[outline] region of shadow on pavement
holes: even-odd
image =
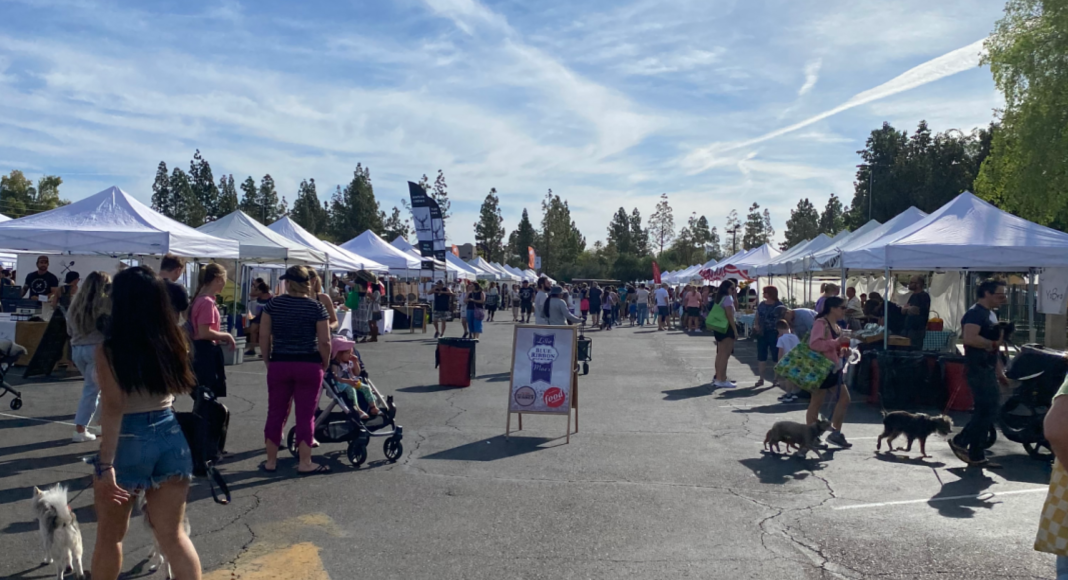
[[[511,377],[511,372],[503,372],[499,373],[485,375],[474,377],[479,380],[484,380],[487,382],[504,382],[508,381]]]
[[[763,387],[752,387],[754,386],[722,390],[718,398],[726,400],[727,399],[746,398],[756,396],[762,393],[777,388],[770,385],[767,385]]]
[[[455,387],[438,385],[427,385],[404,387],[395,390],[399,392],[410,393],[430,393],[453,390],[460,388],[461,387]]]
[[[34,442],[26,444],[0,448],[0,456],[11,455],[28,452],[67,446],[73,444],[70,438],[63,438],[55,440]]]
[[[715,391],[711,384],[707,384],[684,388],[661,391],[665,395],[663,400],[668,401],[674,401],[685,400],[704,396],[708,396],[714,393]]]
[[[949,518],[973,518],[978,508],[990,509],[1000,501],[991,501],[992,498],[981,495],[988,488],[997,481],[987,475],[981,470],[960,467],[946,470],[961,478],[956,481],[944,483],[940,491],[928,500],[928,504],[937,510],[941,516]]]
[[[64,415],[58,415],[41,417],[10,419],[0,420],[0,429],[5,429],[27,427],[39,425],[43,422],[63,421],[68,422],[73,421],[75,414],[66,414]]]
[[[740,460],[739,463],[753,471],[761,483],[783,485],[790,481],[798,481],[803,480],[810,476],[811,472],[821,470],[825,467],[821,460],[826,459],[832,459],[834,450],[822,450],[822,458],[815,458],[810,453],[805,459],[791,454],[778,454],[761,450],[761,457]]]
[[[465,461],[492,461],[530,453],[565,444],[561,442],[556,445],[544,446],[544,444],[562,439],[562,438],[528,437],[518,437],[513,434],[508,440],[502,435],[466,444],[461,446],[424,456],[420,459],[454,460]]]
[[[892,453],[883,451],[879,451],[874,453],[874,458],[880,461],[891,463],[914,465],[930,468],[940,468],[945,467],[945,463],[938,461],[929,461],[919,456],[914,457],[903,455],[896,455]],[[903,453],[904,450],[896,449],[897,452]]]

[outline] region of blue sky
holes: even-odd
[[[734,1],[416,0],[345,2],[115,2],[88,0],[0,0],[0,170],[63,176],[62,196],[76,200],[114,184],[147,202],[158,161],[185,168],[198,147],[218,175],[231,172],[237,181],[270,173],[291,202],[302,179],[316,178],[321,199],[349,180],[357,161],[369,166],[379,201],[387,210],[407,194],[405,182],[444,169],[456,213],[447,230],[454,243],[471,242],[479,205],[492,186],[500,192],[507,228],[514,227],[524,206],[539,216],[539,201],[549,187],[569,201],[578,224],[590,242],[602,238],[610,216],[620,205],[650,215],[661,192],[668,193],[679,224],[694,210],[721,228],[731,208],[743,214],[753,201],[770,208],[779,237],[798,198],[808,197],[821,208],[833,191],[849,203],[859,150],[869,132],[885,121],[910,130],[923,118],[937,131],[986,125],[1001,102],[987,68],[978,68],[979,41],[990,33],[1004,6],[999,0],[860,2],[821,0]]]

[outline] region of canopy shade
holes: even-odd
[[[358,236],[340,245],[342,249],[370,259],[386,266],[396,273],[398,271],[417,271],[421,269],[422,260],[391,245],[371,231],[367,230]]]
[[[511,281],[521,281],[522,277],[519,275],[510,271],[505,265],[497,262],[490,262],[491,265],[498,270],[507,275],[507,279]]]
[[[501,270],[491,264],[480,256],[469,261],[469,264],[485,272],[485,274],[480,278],[496,280],[510,280],[517,279],[515,275],[509,272]]]
[[[452,272],[456,278],[460,279],[475,280],[477,276],[477,272],[459,259],[450,252],[446,252],[446,261],[442,262],[435,260],[435,269],[439,270],[443,269],[448,272]],[[391,242],[392,246],[409,254],[423,261],[428,261],[432,260],[431,258],[423,257],[420,252],[403,238],[399,236]]]
[[[1003,211],[968,192],[964,192],[931,214],[891,236],[886,236],[854,252],[870,267],[898,270],[950,270],[971,269],[985,271],[1024,271],[1033,267],[1068,267],[1068,234],[1026,220]],[[854,268],[851,257],[844,259],[849,267]]]
[[[739,280],[750,280],[755,277],[750,270],[767,264],[782,253],[770,243],[766,243],[758,247],[752,249],[743,256],[717,264],[712,274],[713,280],[723,280],[729,278]]]
[[[221,238],[237,241],[240,246],[240,259],[248,261],[279,261],[312,264],[323,264],[327,261],[325,253],[311,249],[295,241],[276,233],[243,212],[239,210],[199,227],[198,231]]]
[[[816,252],[808,252],[803,258],[803,271],[821,271],[825,269],[822,264],[828,262],[833,262],[834,258],[847,248],[855,246],[855,241],[863,238],[870,232],[880,227],[880,223],[875,220],[871,220],[859,228],[851,232],[842,232],[832,240],[831,244]]]
[[[0,223],[0,247],[20,252],[56,252],[87,255],[102,254],[162,255],[168,253],[186,257],[217,258],[239,258],[239,242],[214,237],[157,213],[117,187],[113,186],[86,198],[52,210]]]
[[[267,226],[270,230],[327,256],[329,268],[336,270],[355,271],[363,269],[379,272],[389,271],[387,267],[374,261],[341,249],[319,239],[308,232],[288,216],[287,216]]]
[[[869,231],[851,238],[849,244],[842,246],[841,251],[829,256],[815,255],[822,268],[840,268],[855,269],[861,267],[857,259],[861,255],[851,254],[851,259],[845,259],[846,255],[853,251],[864,247],[885,237],[892,238],[899,232],[924,218],[928,215],[915,207],[909,207],[908,209],[881,225]],[[881,266],[874,267],[882,270]]]

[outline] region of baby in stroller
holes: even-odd
[[[381,413],[376,404],[376,398],[370,386],[362,380],[363,368],[359,355],[354,349],[355,342],[341,336],[334,336],[331,342],[331,370],[338,383],[337,388],[339,394],[350,408],[357,412],[361,420],[367,420],[372,417],[376,417]]]

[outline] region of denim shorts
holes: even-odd
[[[757,335],[757,358],[758,362],[766,362],[770,357],[773,362],[778,362],[777,335],[771,335],[771,337],[765,338],[766,335]]]
[[[193,467],[191,453],[182,430],[172,409],[168,409],[124,415],[115,456],[113,462],[118,485],[130,492],[151,488],[157,488],[166,481],[175,478],[191,480]]]

